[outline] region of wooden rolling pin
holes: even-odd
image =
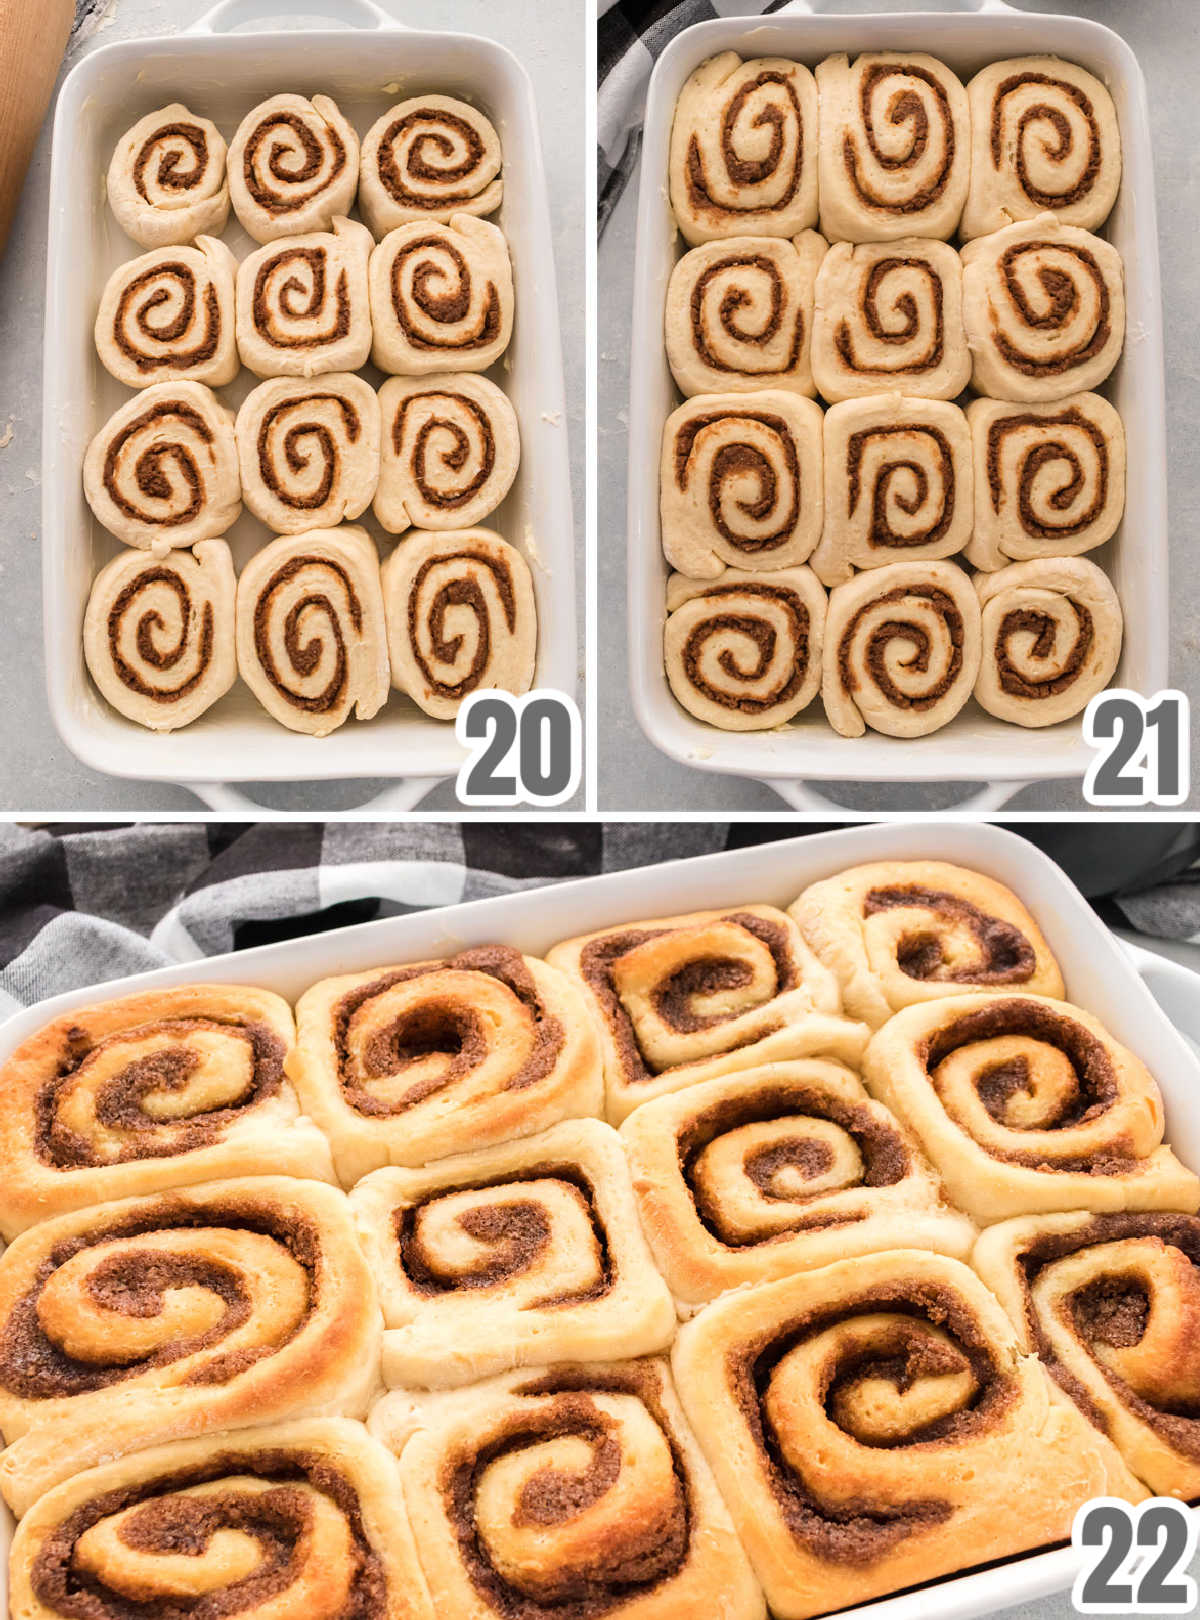
[[[0,257],[3,253],[35,143],[47,109],[75,16],[75,0],[0,0]]]

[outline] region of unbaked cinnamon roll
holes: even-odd
[[[521,695],[533,685],[537,645],[537,612],[531,572],[520,552],[490,529],[477,528],[433,533],[415,532],[404,540],[383,565],[382,578],[393,685],[435,719],[452,720],[466,697],[480,689],[497,689]]]
[[[224,536],[241,513],[241,490],[233,416],[210,389],[197,382],[154,384],[120,406],[90,442],[83,464],[84,495],[97,520],[123,543],[158,552]]]
[[[201,235],[217,237],[226,229],[230,202],[226,174],[226,144],[215,125],[176,102],[141,118],[120,138],[107,171],[106,194],[114,215],[125,233],[146,249],[188,244]]]
[[[846,54],[829,55],[815,69],[820,106],[820,151],[819,174],[821,231],[832,241],[879,242],[899,238],[949,238],[957,227],[967,193],[971,164],[971,126],[967,95],[959,79],[941,62],[923,53],[882,51],[859,54],[852,66]]]
[[[1109,376],[1121,355],[1125,332],[1124,276],[1121,256],[1110,243],[1079,228],[1062,225],[1053,215],[1045,214],[1027,222],[1016,223],[967,244],[962,251],[963,316],[973,358],[972,383],[978,392],[1000,399],[1019,401],[1051,401],[1096,388]]]
[[[505,1375],[460,1391],[421,1396],[392,1393],[372,1413],[370,1429],[399,1455],[406,1503],[436,1611],[457,1620],[494,1620],[498,1613],[527,1620],[553,1615],[556,1620],[675,1620],[688,1614],[719,1614],[723,1620],[766,1620],[763,1599],[705,1461],[684,1421],[665,1360],[647,1359],[596,1365],[567,1364]]]
[[[384,529],[399,534],[411,526],[426,530],[462,529],[482,522],[501,504],[515,479],[520,457],[520,436],[516,413],[504,392],[487,378],[463,371],[414,379],[388,378],[379,393],[383,429],[380,480],[374,510]]]
[[[812,346],[812,371],[818,393],[830,403],[894,390],[905,395],[952,401],[971,379],[971,356],[963,323],[962,272],[958,254],[947,243],[906,238],[886,243],[835,244],[825,256],[816,278]]]
[[[714,581],[695,581],[678,574],[669,577],[663,658],[670,687],[679,703],[697,719],[725,730],[745,731],[769,729],[783,724],[808,706],[820,688],[826,596],[811,569],[800,567],[774,572],[750,573],[730,568]]]
[[[600,1029],[609,1120],[619,1124],[640,1102],[699,1082],[778,1059],[823,1056],[854,1065],[862,1052],[867,1030],[839,1016],[840,1000],[834,978],[809,949],[794,922],[783,912],[764,905],[748,905],[610,927],[555,945],[546,958],[581,984]]]
[[[344,1195],[332,1186],[285,1176],[262,1176],[214,1182],[53,1217],[23,1232],[0,1258],[0,1426],[9,1446],[0,1456],[0,1492],[19,1517],[45,1490],[87,1467],[149,1445],[326,1410],[361,1417],[378,1384],[381,1328],[373,1279],[359,1249]]]
[[[237,657],[240,674],[264,708],[287,728],[322,737],[352,718],[369,719],[386,704],[389,688],[389,667],[378,557],[372,538],[361,528],[345,526],[278,538],[257,552],[239,576],[236,612]]]
[[[854,570],[876,568],[895,561],[918,562],[946,558],[962,550],[971,536],[973,520],[971,438],[963,411],[949,402],[884,393],[833,405],[824,416],[824,527],[811,561],[814,571],[827,587],[851,580]]]
[[[1069,1539],[1075,1513],[1087,1500],[1104,1494],[1137,1503],[1146,1495],[1111,1444],[1058,1395],[1036,1357],[1023,1355],[1004,1311],[968,1265],[943,1255],[903,1249],[859,1257],[726,1296],[682,1327],[672,1358],[680,1396],[774,1613],[782,1620],[806,1620],[968,1568]]]
[[[237,262],[227,245],[213,237],[200,236],[194,245],[158,248],[118,267],[109,278],[102,294],[94,328],[96,349],[104,368],[118,381],[136,390],[157,382],[190,380],[216,387],[231,383],[238,370],[235,318]]]
[[[1194,1499],[1200,1492],[1200,1422],[1195,1399],[1200,1379],[1200,1342],[1194,1329],[1200,1305],[1200,1220],[1194,1214],[1152,1213],[1106,1214],[1060,1213],[1003,1222],[986,1230],[976,1246],[972,1262],[1010,1314],[1025,1351],[1036,1352],[1053,1377],[1091,1422],[1117,1445],[1130,1469],[1157,1495]]]
[[[858,1078],[842,1064],[822,1059],[770,1063],[642,1103],[621,1126],[643,1225],[660,1268],[684,1312],[730,1289],[810,1270],[844,1257],[902,1246],[968,1257],[975,1235],[973,1224],[947,1207],[938,1182],[917,1147],[886,1109],[869,1099]]]
[[[974,455],[975,523],[965,556],[974,566],[988,571],[1003,568],[1010,561],[1077,555],[1100,546],[1114,535],[1124,511],[1126,463],[1125,433],[1120,416],[1105,398],[1085,392],[1053,403],[1023,405],[977,398],[966,408]]]
[[[690,75],[676,103],[670,144],[669,181],[672,208],[684,239],[692,245],[732,236],[751,235],[793,237],[817,222],[817,92],[812,73],[801,63],[781,58],[742,59],[730,50],[710,58]]]
[[[349,214],[358,187],[359,145],[356,133],[329,96],[308,98],[288,92],[269,99],[251,111],[240,124],[229,150],[229,189],[237,219],[254,240],[263,244],[285,237],[331,230],[337,217]]]
[[[726,567],[773,571],[805,562],[820,537],[822,522],[822,416],[815,402],[783,390],[763,390],[750,398],[738,393],[695,396],[669,415],[663,432],[660,496],[663,550],[672,566],[693,579],[716,579]]]
[[[880,861],[854,867],[808,886],[789,909],[809,945],[837,976],[846,1012],[878,1029],[900,1009],[921,1002],[982,989],[1017,989],[1059,998],[1066,993],[1060,969],[1033,917],[1011,889],[981,873],[941,861]]]
[[[200,541],[193,552],[176,550],[163,557],[141,551],[123,551],[95,576],[84,614],[83,645],[88,671],[99,690],[116,711],[152,731],[170,732],[193,722],[229,690],[237,676],[234,636],[235,575],[228,545],[221,540]]]
[[[260,377],[310,377],[326,373],[353,372],[366,363],[370,353],[372,329],[367,270],[373,242],[365,226],[344,218],[335,218],[331,231],[293,237],[261,247],[243,261],[238,272],[237,344],[243,364]]]
[[[466,102],[441,95],[427,95],[405,100],[384,113],[372,126],[362,143],[358,202],[365,221],[378,240],[400,225],[416,220],[449,220],[455,213],[487,215],[499,209],[503,196],[501,145],[493,124],[483,113]]]
[[[49,1492],[25,1516],[15,1536],[10,1566],[12,1612],[26,1620],[75,1620],[85,1610],[95,1620],[126,1620],[134,1613],[237,1616],[237,1620],[277,1620],[281,1614],[304,1615],[307,1620],[432,1620],[433,1613],[403,1503],[395,1460],[358,1422],[327,1416],[175,1442],[91,1470]]]
[[[599,1361],[662,1351],[675,1335],[675,1309],[642,1234],[626,1161],[616,1132],[596,1119],[569,1120],[524,1140],[459,1155],[422,1170],[380,1169],[359,1182],[350,1196],[368,1261],[379,1281],[384,1315],[384,1379],[392,1387],[442,1388],[476,1382],[481,1377],[548,1360]]]
[[[278,535],[331,526],[358,518],[370,504],[379,478],[380,450],[379,404],[374,389],[358,375],[334,372],[315,380],[279,378],[263,382],[248,395],[237,415],[236,430],[243,496],[250,511]]]
[[[810,357],[816,275],[827,245],[815,232],[805,230],[793,241],[764,237],[731,237],[694,248],[679,260],[670,277],[665,304],[665,344],[672,375],[684,396],[779,389],[810,396],[815,392]]]
[[[1079,66],[1056,57],[1034,56],[989,64],[967,86],[972,126],[971,182],[961,224],[962,238],[971,239],[1049,210],[1066,224],[1094,230],[1104,223],[1116,199],[1121,179],[1121,140],[1112,97],[1099,79]]]
[[[421,375],[449,371],[485,371],[502,355],[510,342],[514,311],[512,268],[506,238],[497,226],[467,213],[454,213],[447,222],[419,220],[390,232],[370,255],[370,303],[374,327],[373,362],[383,372],[402,375]]]
[[[894,563],[862,573],[830,592],[823,649],[822,697],[831,726],[843,736],[861,736],[869,728],[894,737],[917,737],[936,731],[953,719],[971,696],[980,665],[980,608],[973,582],[963,569],[948,561]]]
[[[974,696],[983,708],[1000,719],[1029,727],[1051,726],[1083,711],[1092,697],[1110,684],[1120,659],[1124,621],[1118,596],[1105,573],[1085,558],[1036,559],[975,577],[981,606],[981,662]]]
[[[897,1013],[870,1041],[862,1067],[868,1090],[915,1130],[956,1204],[982,1223],[1067,1207],[1105,1212],[1127,1209],[1180,1209],[1194,1212],[1200,1204],[1200,1179],[1183,1167],[1164,1143],[1163,1104],[1157,1084],[1137,1057],[1115,1040],[1094,1016],[1071,1004],[1036,995],[979,992],[911,1006]]]
[[[588,1007],[575,982],[542,962],[501,945],[465,950],[456,956],[323,980],[306,992],[297,1004],[298,1044],[287,1065],[306,1110],[330,1139],[340,1180],[349,1187],[369,1171],[391,1164],[414,1169],[461,1151],[465,1143],[480,1148],[541,1131],[565,1118],[599,1113],[602,1095],[599,1055]]]

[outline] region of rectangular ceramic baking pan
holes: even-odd
[[[105,200],[103,178],[115,141],[138,117],[176,99],[215,120],[227,140],[254,104],[280,90],[331,94],[360,135],[394,101],[432,89],[465,98],[484,109],[498,128],[505,157],[504,202],[495,218],[508,236],[515,271],[516,313],[512,344],[494,373],[518,411],[522,441],[522,463],[511,494],[488,522],[523,551],[533,570],[539,621],[536,684],[574,692],[576,684],[572,517],[553,245],[533,90],[524,68],[504,47],[480,37],[402,28],[366,0],[336,0],[320,8],[359,25],[333,30],[229,32],[239,23],[298,9],[275,0],[224,0],[186,35],[109,45],[86,56],[66,79],[58,103],[53,139],[44,372],[43,553],[45,647],[50,707],[62,739],[85,764],[116,776],[189,783],[346,778],[436,778],[455,774],[464,757],[450,724],[428,718],[397,692],[371,722],[350,721],[325,739],[292,733],[270,718],[241,683],[199,720],[175,734],[154,735],[110,710],[87,678],[80,641],[84,607],[95,572],[120,548],[92,517],[82,493],[81,468],[85,445],[129,392],[106,374],[94,351],[92,329],[101,289],[112,268],[140,252],[115,222]],[[270,537],[263,526],[245,513],[229,535],[238,567]],[[255,246],[232,218],[225,238],[240,259]],[[256,379],[244,372],[221,396],[235,409]]]
[[[922,739],[895,739],[869,731],[861,738],[843,739],[827,724],[819,698],[789,726],[764,733],[729,733],[701,724],[676,704],[665,678],[662,656],[666,564],[661,550],[658,507],[659,457],[663,423],[678,399],[664,351],[662,317],[668,277],[683,248],[671,215],[666,184],[670,132],[676,99],[690,72],[715,53],[731,49],[746,57],[782,54],[813,66],[830,53],[892,49],[929,51],[965,80],[991,61],[1030,54],[1054,54],[1077,62],[1101,78],[1113,95],[1122,134],[1124,173],[1119,199],[1104,230],[1124,259],[1128,317],[1125,353],[1104,389],[1124,419],[1128,445],[1126,518],[1113,541],[1090,555],[1112,576],[1125,614],[1123,657],[1113,683],[1150,695],[1168,684],[1169,611],[1162,317],[1152,158],[1144,76],[1132,51],[1119,36],[1090,20],[1017,11],[997,0],[976,0],[970,11],[818,16],[801,0],[793,3],[767,20],[728,17],[696,25],[679,35],[662,54],[651,78],[644,130],[636,251],[629,446],[628,563],[631,681],[635,711],[648,738],[665,753],[695,768],[766,779],[787,797],[806,803],[796,779],[883,782],[973,781],[1012,784],[993,804],[1031,780],[1082,776],[1092,756],[1077,719],[1034,731],[990,718],[972,699],[951,724]]]
[[[867,826],[572,882],[377,922],[174,967],[71,993],[23,1011],[0,1027],[0,1064],[23,1038],[63,1011],[105,997],[192,981],[248,982],[271,989],[293,1001],[321,976],[434,957],[497,940],[537,955],[565,937],[643,918],[758,901],[787,906],[806,885],[859,862],[921,858],[944,859],[978,869],[1012,888],[1031,909],[1061,964],[1072,1000],[1098,1014],[1114,1035],[1142,1056],[1164,1093],[1169,1140],[1186,1164],[1200,1167],[1200,1062],[1160,1005],[1165,1004],[1182,1027],[1200,1037],[1200,977],[1145,950],[1132,954],[1109,933],[1062,871],[1028,842],[1001,828],[958,821]],[[1074,1551],[1064,1548],[1019,1559],[841,1613],[843,1620],[969,1620],[1070,1587],[1077,1569]],[[0,1523],[0,1562],[6,1567],[5,1544],[11,1525]]]

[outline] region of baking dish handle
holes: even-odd
[[[1174,960],[1142,946],[1122,936],[1118,936],[1118,942],[1156,1001],[1175,1027],[1194,1044],[1200,1045],[1200,975]]]
[[[353,811],[355,817],[367,814],[402,814],[413,810],[442,778],[406,777],[391,783]],[[242,819],[259,820],[264,808],[238,787],[227,783],[189,781],[181,785],[198,797],[211,811],[237,814]],[[322,814],[315,809],[310,812],[285,813],[294,819],[311,819]]]
[[[276,18],[293,19],[305,11],[304,0],[219,0],[216,4],[188,28],[185,32],[214,34],[227,33],[246,22],[266,22]],[[371,0],[328,0],[331,11],[336,3],[337,14],[347,27],[367,29],[397,28],[404,26]],[[321,0],[312,0],[312,11],[320,16]]]
[[[954,814],[964,813],[985,815],[1002,809],[1023,789],[1031,784],[1023,779],[983,784],[973,792],[950,807]],[[842,812],[847,808],[829,797],[811,783],[803,780],[766,778],[766,785],[774,789],[793,808],[801,811]]]
[[[983,12],[1019,13],[1019,8],[1012,6],[1005,0],[952,0],[944,9]],[[815,14],[824,11],[824,0],[788,0],[775,15],[791,12],[801,12]],[[874,9],[869,0],[865,0],[861,10],[865,11]]]

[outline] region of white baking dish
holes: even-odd
[[[613,874],[376,922],[126,978],[113,984],[63,995],[17,1014],[0,1028],[0,1062],[42,1023],[71,1008],[110,995],[194,981],[252,982],[293,1000],[320,977],[433,956],[499,940],[536,955],[564,937],[637,919],[760,900],[785,907],[807,884],[862,861],[936,857],[974,867],[1010,886],[1029,905],[1062,966],[1070,994],[1145,1060],[1165,1096],[1169,1140],[1187,1164],[1200,1166],[1200,1062],[1154,998],[1164,1001],[1194,1037],[1200,1038],[1200,977],[1148,952],[1130,953],[1107,931],[1063,872],[1032,845],[1004,829],[984,824],[929,822],[867,826]],[[1070,1547],[1030,1556],[841,1613],[881,1620],[966,1620],[1069,1588],[1079,1565]],[[0,1523],[0,1562],[10,1528]]]
[[[662,54],[650,82],[643,144],[636,251],[629,444],[628,587],[632,696],[640,725],[656,747],[693,768],[763,778],[798,804],[823,802],[798,781],[967,782],[1009,784],[974,802],[996,805],[1031,780],[1083,776],[1091,757],[1078,718],[1045,729],[1027,730],[990,718],[972,699],[950,725],[927,737],[903,741],[869,731],[861,738],[843,739],[828,726],[819,698],[789,726],[765,733],[728,733],[699,723],[675,702],[663,672],[662,645],[667,569],[659,543],[659,443],[665,418],[678,400],[662,344],[662,315],[668,277],[683,247],[673,224],[666,188],[668,148],[674,106],[685,79],[703,61],[719,51],[794,57],[812,66],[832,52],[922,48],[936,55],[965,80],[992,60],[1051,52],[1079,63],[1103,79],[1113,94],[1122,134],[1124,173],[1120,196],[1104,231],[1123,255],[1129,324],[1124,355],[1105,389],[1126,424],[1129,463],[1125,521],[1112,542],[1091,555],[1113,578],[1126,616],[1123,655],[1113,684],[1150,694],[1168,685],[1169,609],[1162,317],[1153,173],[1145,82],[1128,44],[1091,20],[1016,11],[997,0],[954,14],[931,12],[817,16],[800,0],[767,20],[727,17],[697,25],[680,34]]]
[[[351,722],[322,739],[292,733],[269,718],[241,683],[197,722],[174,734],[154,735],[109,709],[87,677],[80,641],[84,605],[95,573],[119,548],[85,506],[80,471],[86,442],[129,393],[106,374],[94,351],[92,328],[100,292],[110,270],[141,251],[122,232],[107,207],[102,180],[115,141],[137,117],[177,99],[215,120],[228,140],[245,112],[277,90],[332,94],[360,135],[396,99],[434,89],[475,101],[496,123],[505,155],[505,198],[496,219],[507,234],[514,262],[517,308],[512,344],[494,373],[516,406],[522,437],[522,463],[511,493],[489,523],[522,550],[533,569],[539,620],[536,684],[574,692],[576,683],[572,516],[552,235],[532,87],[524,68],[503,46],[479,37],[402,28],[366,0],[329,0],[323,8],[359,25],[340,30],[228,32],[239,23],[298,8],[275,0],[226,0],[185,35],[110,45],[85,57],[63,83],[55,119],[51,183],[44,377],[43,546],[45,648],[51,712],[63,740],[85,764],[113,775],[188,784],[343,778],[437,778],[455,774],[464,757],[451,725],[430,719],[398,693],[370,723]],[[262,525],[245,513],[229,535],[238,567],[271,537]],[[256,379],[244,372],[221,396],[236,408]],[[226,239],[240,258],[255,246],[232,218]],[[369,513],[361,520],[392,547]]]

